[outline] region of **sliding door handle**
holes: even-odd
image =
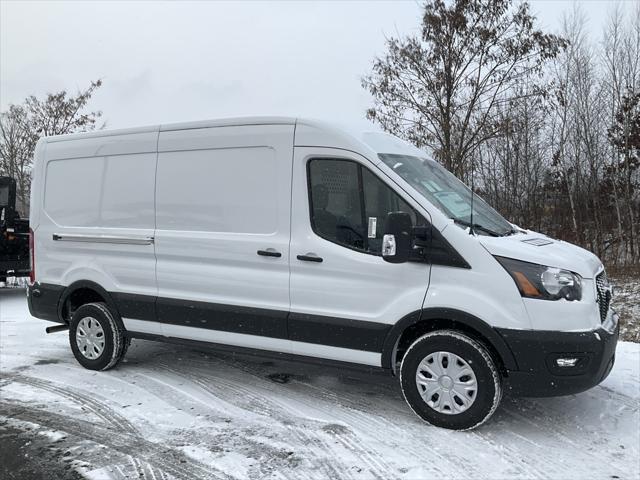
[[[297,255],[297,259],[303,261],[307,261],[320,263],[323,262],[323,258],[320,257],[313,253],[308,253],[304,255]]]
[[[283,255],[279,252],[273,249],[269,249],[265,250],[258,250],[257,253],[258,255],[263,256],[270,257],[274,257],[278,258],[282,256]]]

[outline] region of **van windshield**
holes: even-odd
[[[471,190],[455,176],[435,161],[414,156],[394,154],[378,154],[381,160],[448,217],[463,228],[470,227],[473,220],[473,228],[476,233],[495,236],[502,236],[514,233],[512,225],[490,206],[475,194],[473,206],[473,219],[471,219]]]

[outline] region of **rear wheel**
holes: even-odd
[[[126,336],[125,332],[117,318],[104,303],[90,303],[81,306],[74,313],[70,322],[69,335],[70,345],[76,359],[83,367],[93,370],[106,370],[115,366],[123,357],[127,349],[129,340]]]
[[[502,395],[501,376],[487,349],[480,343],[464,334],[449,330],[440,330],[426,334],[415,341],[407,351],[402,361],[400,372],[400,381],[404,397],[414,412],[426,421],[436,426],[458,430],[472,429],[484,423],[495,411],[500,402]]]

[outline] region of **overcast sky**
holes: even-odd
[[[372,101],[360,85],[360,77],[369,70],[375,56],[383,53],[385,36],[404,35],[419,31],[421,5],[416,1],[290,2],[123,2],[117,1],[95,2],[24,2],[0,0],[0,108],[20,102],[29,94],[40,95],[61,89],[77,90],[88,85],[91,80],[102,78],[104,83],[90,106],[102,110],[109,128],[253,114],[276,114],[333,119],[355,126],[368,126],[363,114]],[[572,9],[573,1],[538,0],[530,2],[542,25],[554,32],[559,28],[563,12]],[[589,27],[595,37],[600,37],[604,20],[614,1],[609,0],[584,0],[580,5],[590,19]],[[625,1],[621,7],[631,12],[634,1]]]

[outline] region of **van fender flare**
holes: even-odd
[[[92,281],[86,280],[80,280],[72,283],[63,290],[58,303],[58,316],[60,320],[64,322],[63,311],[64,306],[70,295],[71,295],[76,291],[80,289],[88,289],[93,290],[101,296],[107,305],[115,314],[117,321],[121,322],[119,311],[110,293],[100,285]]]
[[[484,321],[473,315],[460,310],[448,308],[437,308],[433,307],[420,310],[410,313],[394,324],[387,334],[384,341],[381,360],[383,368],[394,370],[393,359],[396,353],[398,343],[405,330],[415,324],[431,320],[444,320],[453,322],[455,327],[455,323],[463,325],[477,332],[484,338],[497,353],[507,371],[513,371],[518,369],[516,360],[510,348],[497,331]]]

